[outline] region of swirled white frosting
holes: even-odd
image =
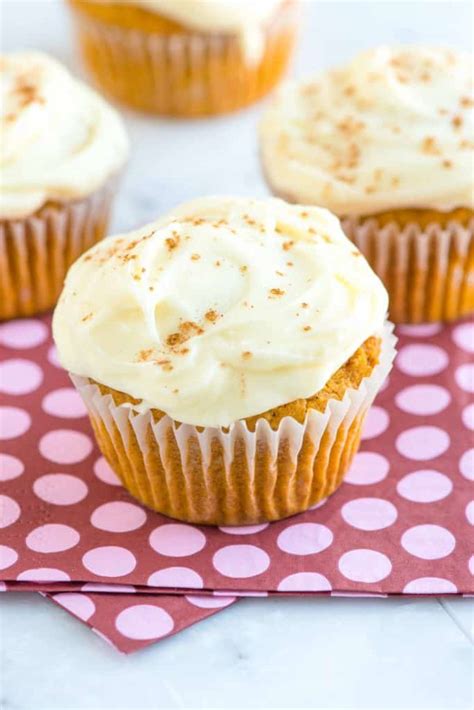
[[[367,338],[381,329],[387,309],[387,293],[360,253],[344,235],[337,219],[325,209],[289,205],[282,201],[211,197],[184,204],[162,219],[130,234],[107,238],[88,251],[71,268],[54,315],[53,330],[61,364],[73,374],[85,376],[144,401],[142,406],[161,409],[177,421],[201,426],[222,426],[319,391],[333,374]]]
[[[276,193],[296,201],[323,205],[340,215],[356,214],[365,215],[396,208],[424,208],[447,211],[457,207],[474,207],[474,122],[471,56],[449,50],[408,46],[396,48],[383,47],[360,54],[350,64],[288,87],[282,91],[265,116],[261,126],[261,143],[264,168],[269,182]]]
[[[128,2],[142,7],[150,11],[161,14],[185,26],[202,32],[231,34],[237,35],[241,43],[245,57],[251,62],[258,62],[263,54],[265,44],[264,37],[265,26],[283,0],[128,0]]]
[[[49,200],[67,200],[81,197],[91,193],[122,167],[128,155],[128,142],[122,122],[117,113],[102,98],[76,79],[58,62],[44,54],[35,52],[16,52],[0,56],[1,109],[0,174],[0,218],[23,217],[33,213]]]

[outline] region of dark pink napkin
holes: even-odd
[[[208,528],[182,524],[143,508],[123,489],[97,449],[82,402],[58,364],[49,333],[49,317],[7,323],[0,326],[0,369],[2,457],[0,478],[2,489],[0,572],[7,589],[82,591],[84,584],[131,585],[148,594],[186,593],[225,594],[330,592],[347,594],[450,593],[473,593],[472,526],[474,522],[473,481],[474,373],[474,324],[466,321],[444,328],[433,324],[398,328],[399,354],[389,381],[370,411],[361,447],[346,481],[335,495],[311,511],[280,522],[243,528]]]
[[[64,592],[46,596],[62,607],[73,616],[83,622],[93,631],[119,651],[127,654],[141,649],[166,637],[171,636],[196,623],[214,614],[235,601],[233,597],[217,597],[193,595],[180,596],[125,593],[107,593],[102,591],[84,593]]]

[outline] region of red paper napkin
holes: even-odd
[[[213,598],[194,595],[181,596],[122,593],[85,593],[64,592],[46,596],[62,607],[74,617],[86,624],[89,628],[122,653],[131,653],[172,635],[214,614],[235,601],[232,597]]]
[[[473,323],[465,321],[449,327],[426,325],[399,328],[399,355],[389,381],[369,415],[361,448],[341,489],[317,509],[280,522],[249,527],[216,529],[182,524],[143,508],[126,493],[96,448],[83,405],[57,360],[49,335],[49,318],[6,323],[0,327],[1,359],[0,368],[2,457],[1,462],[2,497],[0,565],[2,577],[10,589],[37,581],[30,589],[49,589],[49,583],[62,583],[65,589],[80,589],[84,583],[135,584],[157,593],[169,591],[210,593],[327,592],[352,594],[435,593],[473,593],[474,560],[471,542],[474,507],[472,500],[474,403]]]

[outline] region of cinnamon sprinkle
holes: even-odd
[[[219,313],[213,309],[209,309],[205,314],[205,319],[213,323],[214,322],[219,318]]]
[[[180,324],[178,332],[170,334],[166,339],[167,346],[173,349],[187,341],[191,337],[200,335],[205,331],[198,324],[191,321],[186,321]]]
[[[37,86],[29,80],[24,78],[18,78],[16,86],[14,87],[13,92],[19,99],[19,107],[24,108],[33,103],[46,104],[45,98],[41,95]]]
[[[177,248],[179,245],[180,239],[179,235],[175,232],[174,231],[173,236],[174,237],[169,237],[165,239],[165,242],[167,247],[170,252]]]
[[[428,136],[423,139],[421,146],[422,152],[433,155],[440,155],[441,152],[436,142],[436,138],[432,136]]]
[[[170,360],[166,359],[163,359],[159,360],[155,360],[154,363],[160,366],[165,371],[171,371],[174,369],[172,365]]]
[[[146,349],[140,350],[137,356],[136,361],[141,362],[145,362],[151,359],[151,356],[153,352],[153,348],[150,348]]]

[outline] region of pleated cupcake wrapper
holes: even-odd
[[[299,18],[297,3],[291,1],[282,5],[266,31],[264,55],[257,63],[245,59],[238,37],[211,34],[185,33],[168,35],[109,25],[99,22],[79,11],[73,12],[84,62],[100,88],[116,99],[139,110],[161,114],[188,117],[217,114],[238,109],[258,99],[272,88],[286,68],[293,46]]]
[[[387,323],[382,334],[382,349],[379,363],[357,389],[348,389],[342,401],[331,399],[324,412],[310,410],[304,422],[300,423],[290,417],[283,418],[277,430],[273,430],[264,418],[258,420],[254,431],[249,431],[244,421],[237,421],[227,430],[209,427],[202,429],[189,425],[177,424],[168,415],[155,422],[152,412],[138,413],[126,404],[116,405],[109,394],[102,394],[97,386],[87,379],[72,375],[72,379],[87,407],[100,447],[128,490],[144,504],[169,516],[195,523],[239,525],[277,519],[305,510],[334,491],[340,483],[358,446],[363,419],[392,365],[395,353],[395,338],[392,324]]]
[[[85,251],[104,236],[117,179],[109,180],[103,187],[83,199],[49,206],[30,216],[19,219],[0,220],[0,320],[30,315],[48,310],[54,305],[61,291],[64,279],[69,266]]]
[[[343,227],[346,233],[357,246],[383,281],[389,293],[390,303],[390,318],[397,323],[414,323],[453,320],[474,312],[474,220],[466,227],[453,221],[445,229],[434,223],[423,229],[414,222],[401,229],[394,222],[380,229],[376,219],[343,219]]]

